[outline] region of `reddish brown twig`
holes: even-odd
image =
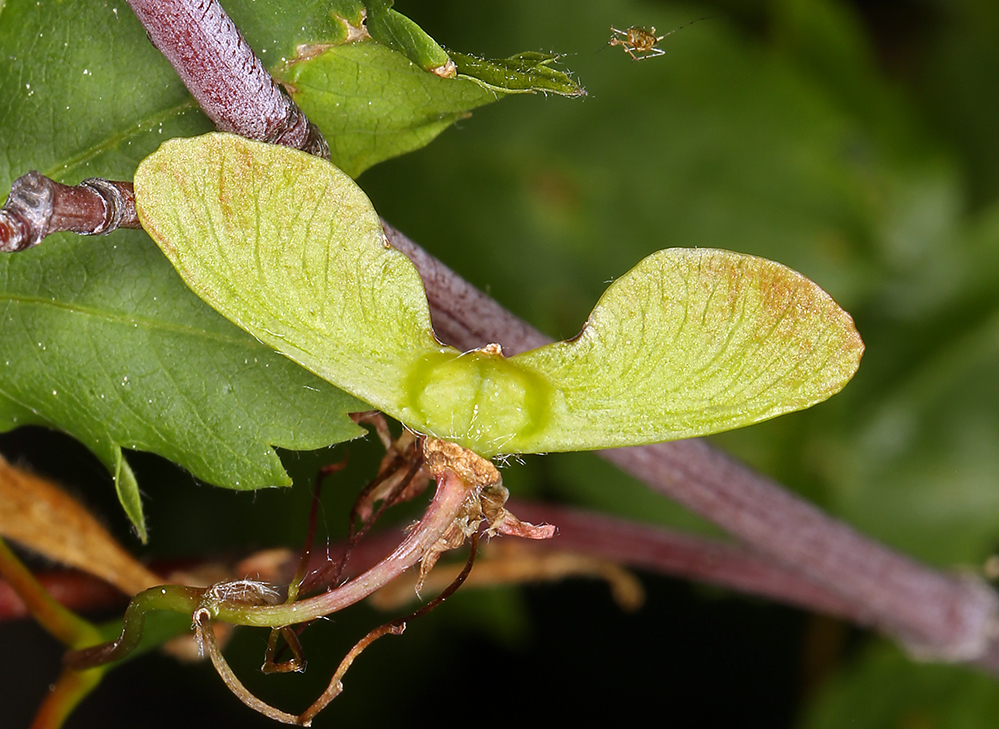
[[[132,183],[113,182],[96,178],[89,179],[76,186],[68,186],[54,181],[33,170],[14,181],[7,202],[0,211],[0,252],[16,252],[35,246],[48,235],[56,232],[69,231],[85,235],[103,234],[119,228],[140,228],[135,209]]]

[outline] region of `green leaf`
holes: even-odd
[[[548,92],[570,97],[584,96],[586,91],[567,74],[551,67],[559,59],[558,55],[533,52],[526,52],[504,59],[484,59],[464,54],[452,53],[452,58],[460,75],[476,81],[485,87],[498,92],[511,93],[530,93],[538,91]]]
[[[276,77],[289,88],[292,97],[323,133],[329,144],[333,162],[353,177],[379,162],[425,146],[453,123],[468,116],[470,110],[497,100],[500,95],[466,79],[443,78],[422,69],[404,56],[372,40],[339,45],[302,48],[302,56],[274,72]]]
[[[444,76],[453,75],[453,70],[447,69],[450,61],[447,53],[414,22],[391,8],[395,0],[366,0],[367,13],[366,26],[372,37],[389,48],[404,55],[425,71],[431,71]]]
[[[49,425],[43,419],[37,416],[37,414],[0,394],[0,432],[5,432],[26,425]]]
[[[272,446],[300,449],[318,448],[361,433],[344,414],[365,406],[296,366],[218,316],[191,293],[142,231],[121,231],[108,238],[51,237],[35,249],[0,259],[0,431],[35,423],[64,430],[88,446],[115,477],[118,496],[141,536],[145,538],[138,484],[122,454],[123,447],[151,451],[171,459],[205,481],[230,488],[247,489],[291,483]],[[86,3],[38,4],[25,0],[11,0],[0,13],[0,46],[6,63],[0,81],[0,185],[6,190],[15,177],[33,168],[70,184],[92,175],[130,179],[139,160],[171,135],[199,133],[210,128],[165,60],[155,50],[128,9]]]
[[[100,245],[89,239],[51,241],[35,250],[0,262],[0,388],[8,399],[84,442],[114,474],[123,505],[141,531],[141,512],[136,481],[121,456],[121,447],[155,452],[178,463],[206,482],[231,488],[247,489],[291,484],[271,445],[297,449],[317,448],[357,436],[361,432],[344,414],[365,406],[305,372],[217,316],[188,292],[154,247],[138,231]],[[47,264],[68,257],[76,261],[76,272]]]
[[[332,162],[354,178],[374,164],[425,146],[453,123],[468,116],[471,110],[498,100],[505,94],[543,91],[578,97],[586,92],[566,74],[549,66],[557,57],[543,54],[526,54],[493,62],[455,54],[461,76],[446,79],[430,72],[389,47],[370,39],[348,43],[301,46],[298,57],[274,70],[275,77],[287,86],[293,99],[319,127],[329,142]]]
[[[463,353],[435,342],[420,278],[409,260],[386,244],[376,212],[350,178],[329,164],[304,154],[219,133],[194,139],[170,141],[140,165],[135,180],[137,208],[143,224],[192,289],[230,320],[317,374],[424,433],[451,440],[485,455],[589,449],[657,442],[738,427],[820,402],[841,388],[856,370],[863,347],[849,316],[808,279],[773,262],[723,251],[671,249],[650,256],[605,292],[579,337],[507,359],[492,348]]]

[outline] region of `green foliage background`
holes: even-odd
[[[495,57],[530,49],[561,52],[590,95],[579,101],[517,97],[480,110],[419,152],[373,167],[358,179],[383,216],[500,301],[555,337],[573,335],[606,283],[654,250],[670,246],[720,246],[776,259],[810,276],[854,314],[868,347],[861,371],[843,394],[814,409],[717,439],[732,451],[870,534],[935,565],[977,572],[999,544],[999,362],[999,134],[999,7],[989,0],[920,0],[891,4],[817,0],[723,0],[694,6],[631,0],[513,0],[501,4],[408,1],[398,6],[445,46]],[[460,596],[399,639],[384,640],[351,671],[345,693],[317,723],[405,720],[423,711],[456,723],[474,706],[477,720],[494,721],[494,705],[538,720],[586,716],[595,705],[651,707],[665,720],[698,711],[701,725],[728,725],[739,719],[771,727],[987,727],[995,724],[999,685],[962,669],[914,665],[877,643],[821,619],[649,579],[650,601],[640,617],[619,617],[599,587],[546,587],[527,594],[499,591]],[[318,464],[337,455],[284,454],[297,488],[251,495],[204,487],[152,456],[130,456],[147,499],[152,553],[164,556],[216,554],[298,542],[304,529],[307,482]],[[219,721],[230,706],[241,725],[257,725],[205,668],[177,668],[163,658],[137,661],[84,704],[68,726],[89,726],[140,710],[144,725]],[[586,454],[534,458],[503,473],[515,492],[562,498],[633,517],[702,530],[706,526]],[[315,630],[307,679],[254,677],[263,636],[245,631],[231,650],[247,683],[286,703],[315,694],[344,650],[375,619],[362,609]],[[63,437],[20,429],[2,437],[2,451],[56,474],[127,533],[102,468]],[[667,56],[637,63],[606,43],[610,26],[653,25],[663,32],[702,16],[714,16],[666,39]],[[378,450],[367,443],[351,446],[351,470],[325,499],[326,522],[339,534],[354,483],[362,483]],[[10,699],[27,713],[49,679],[0,667]],[[44,639],[20,629],[13,647],[44,660]],[[106,114],[133,99],[124,80]],[[91,161],[86,174],[113,174],[113,154],[106,170]],[[128,708],[124,695],[136,696],[145,709]],[[0,170],[15,175],[9,153]]]

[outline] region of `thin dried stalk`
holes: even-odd
[[[224,658],[218,645],[208,610],[201,608],[194,613],[193,618],[198,642],[211,661],[217,672],[231,692],[250,708],[276,721],[286,724],[299,725],[298,717],[271,706],[254,695],[240,682]]]

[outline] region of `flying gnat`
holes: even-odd
[[[655,27],[644,28],[636,26],[632,26],[622,31],[611,26],[612,36],[608,43],[609,46],[620,46],[636,61],[658,56],[665,55],[666,51],[656,45],[667,37],[692,24],[709,18],[699,18],[678,27],[661,36],[657,36]]]

